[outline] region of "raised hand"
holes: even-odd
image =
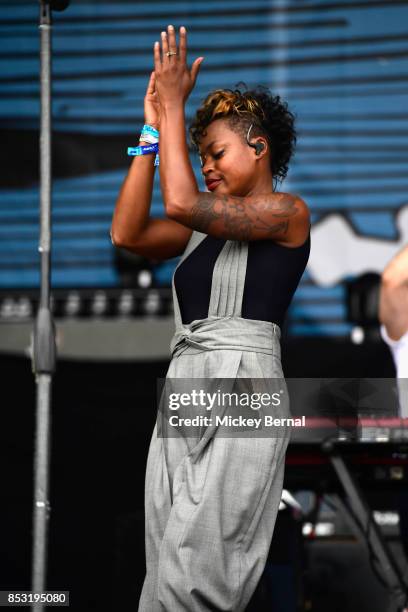
[[[156,81],[156,89],[161,105],[165,105],[170,103],[185,103],[196,82],[200,66],[204,58],[200,57],[194,61],[190,70],[187,65],[187,37],[186,28],[180,26],[179,37],[179,48],[177,47],[176,34],[174,27],[169,24],[167,33],[164,30],[161,34],[161,47],[159,42],[155,42],[154,47],[154,61]]]
[[[153,71],[150,76],[144,100],[144,123],[152,126],[159,130],[160,122],[160,104],[155,86],[155,72]]]

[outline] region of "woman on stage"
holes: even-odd
[[[180,27],[178,47],[174,26],[169,26],[154,47],[154,65],[145,99],[145,126],[142,130],[140,155],[135,157],[116,203],[111,233],[114,244],[153,259],[164,259],[182,255],[172,282],[176,329],[171,344],[172,357],[167,374],[168,379],[276,379],[283,380],[280,353],[280,330],[287,309],[306,266],[310,248],[310,220],[307,205],[298,195],[273,191],[273,181],[285,178],[296,140],[293,116],[281,100],[263,88],[245,92],[222,89],[211,92],[197,112],[189,133],[199,152],[208,191],[200,191],[189,159],[185,130],[184,105],[194,86],[202,59],[198,57],[188,69],[186,30]],[[266,562],[281,497],[288,432],[280,436],[223,437],[215,425],[204,429],[199,439],[183,437],[157,437],[157,424],[151,439],[146,472],[145,504],[146,522],[146,576],[139,604],[139,612],[185,612],[244,611],[259,581]],[[167,219],[149,218],[155,159],[154,142],[160,140],[160,182]],[[289,414],[287,401],[276,414]]]

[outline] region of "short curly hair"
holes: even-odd
[[[206,134],[206,129],[212,121],[223,118],[227,119],[230,128],[241,135],[245,140],[249,127],[253,123],[250,137],[262,136],[266,138],[269,144],[271,153],[271,169],[273,178],[282,182],[287,175],[289,162],[294,153],[296,144],[295,115],[289,111],[287,103],[281,99],[279,95],[273,95],[267,87],[259,85],[250,91],[244,83],[240,82],[235,86],[236,90],[228,89],[217,89],[209,93],[202,104],[197,110],[189,129],[190,138],[193,145],[198,150],[200,141]]]

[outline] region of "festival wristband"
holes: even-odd
[[[158,138],[159,138],[159,131],[155,128],[147,124],[145,124],[142,129],[142,133],[144,132],[149,133]]]
[[[158,153],[159,149],[159,147],[157,143],[156,144],[152,144],[144,146],[130,147],[129,146],[126,153],[130,156],[134,156],[143,155],[151,153]]]
[[[155,144],[159,142],[159,138],[147,132],[142,132],[140,136],[140,141],[142,142],[146,142],[150,144]]]

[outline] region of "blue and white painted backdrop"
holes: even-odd
[[[92,147],[82,150],[83,139],[97,144],[118,137],[123,143],[134,145],[143,120],[143,98],[152,62],[152,45],[168,22],[188,27],[190,60],[202,54],[206,58],[187,108],[187,120],[210,89],[233,86],[242,79],[250,87],[262,82],[287,100],[298,121],[298,148],[287,178],[280,189],[301,194],[313,212],[312,252],[309,265],[290,312],[290,329],[293,334],[344,335],[350,330],[345,318],[343,278],[370,270],[378,271],[408,239],[408,126],[408,0],[222,0],[158,2],[75,0],[66,12],[54,15],[54,139],[76,135],[74,150],[67,151],[66,165],[72,164],[71,172],[54,181],[52,286],[114,286],[118,284],[109,232],[114,203],[129,162],[123,145],[123,164],[102,165],[89,163]],[[39,118],[38,2],[0,2],[1,35],[0,114],[4,157],[16,138],[24,150],[24,134],[38,130]],[[0,287],[32,287],[38,285],[38,183],[35,176],[30,184],[9,183],[3,174],[0,192]],[[176,259],[156,267],[156,282],[168,284]],[[164,214],[157,172],[152,212],[156,217]],[[76,160],[86,155],[88,164],[85,173],[76,168]],[[191,157],[197,176],[201,176],[197,156]],[[21,165],[31,160],[21,150]]]

